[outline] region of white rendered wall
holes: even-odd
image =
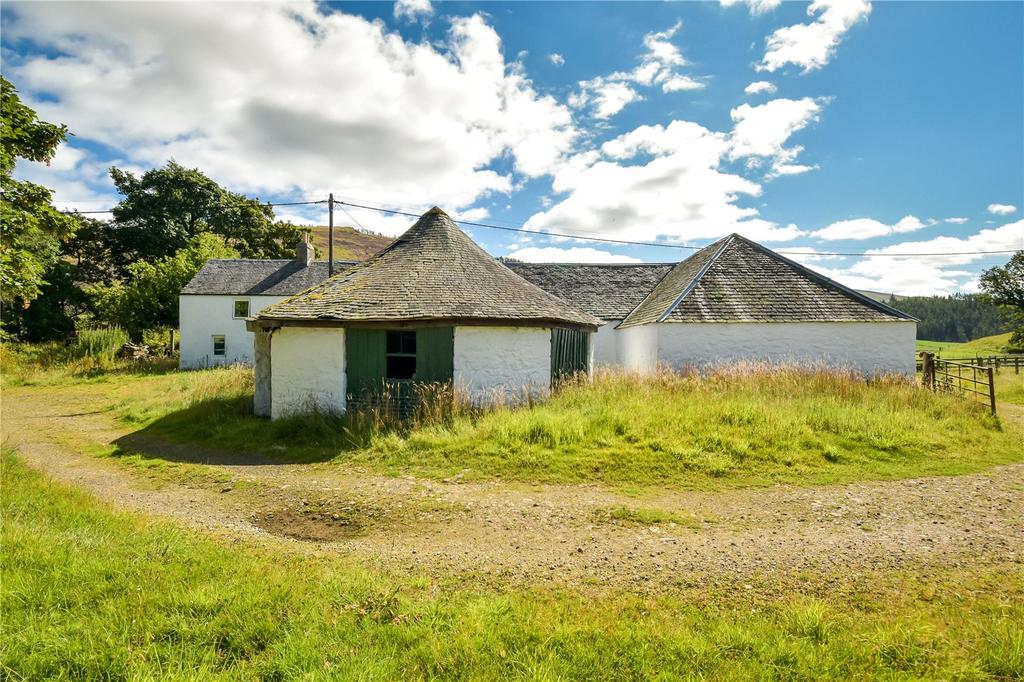
[[[619,333],[614,328],[620,321],[610,321],[600,326],[596,332],[591,335],[592,367],[610,367],[615,366],[619,363],[618,352]]]
[[[346,408],[345,332],[343,328],[283,327],[273,332],[271,339],[271,418],[310,412],[315,409],[334,412],[344,412]]]
[[[179,295],[180,340],[180,369],[200,368],[225,364],[252,364],[254,357],[254,333],[246,331],[245,320],[233,318],[235,300],[249,300],[249,317],[254,316],[262,309],[285,298],[281,296],[243,296]],[[225,335],[225,356],[213,356],[213,335]]]
[[[617,352],[618,362],[625,370],[642,373],[651,373],[657,369],[658,361],[658,325],[649,324],[614,330],[617,337]]]
[[[849,322],[806,323],[665,323],[643,326],[658,327],[658,358],[660,363],[677,369],[690,365],[699,366],[739,360],[762,360],[772,362],[821,363],[838,367],[852,367],[867,375],[890,373],[913,375],[915,371],[915,350],[916,324],[913,320],[871,323]]]
[[[517,402],[529,395],[545,395],[550,387],[550,374],[551,330],[546,328],[471,326],[457,326],[454,333],[454,384],[460,390],[465,392],[474,403],[499,402]]]

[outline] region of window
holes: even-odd
[[[416,370],[416,331],[386,331],[386,378],[390,380],[410,380],[414,378]]]
[[[233,318],[245,318],[249,317],[249,300],[234,300],[234,307]]]
[[[212,335],[213,349],[213,355],[216,357],[222,357],[226,355],[226,350],[225,335]]]

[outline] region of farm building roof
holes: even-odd
[[[314,261],[308,265],[296,260],[210,259],[180,292],[189,295],[252,295],[289,296],[314,286],[328,277],[328,261]],[[336,261],[335,265],[336,273],[353,265],[358,261]]]
[[[840,284],[737,234],[732,234],[704,248],[680,263],[664,278],[623,322],[622,327],[658,322],[768,322],[879,321],[914,318]]]
[[[265,308],[257,317],[257,321],[334,321],[356,323],[444,320],[508,321],[524,323],[550,323],[597,327],[601,321],[524,279],[488,254],[459,229],[446,213],[436,207],[422,215],[412,227],[389,246],[367,259],[295,296]]]
[[[562,263],[528,263],[517,261],[503,261],[506,266],[530,282],[584,311],[604,320],[623,320],[639,305],[665,275],[675,268],[675,263],[659,264],[584,264]]]

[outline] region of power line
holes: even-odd
[[[628,240],[550,232],[541,232],[518,227],[507,227],[452,218],[454,222],[465,225],[490,229],[525,233],[538,236],[548,236],[579,240],[641,246],[698,250],[705,247],[655,242]],[[776,251],[776,253],[792,255],[809,256],[815,255],[830,256],[885,257],[910,257],[976,255],[1016,253],[1016,250],[1004,250],[965,252],[931,253],[868,253],[805,251]],[[336,200],[336,203],[365,209],[418,218],[418,214],[398,210],[340,201]]]
[[[468,226],[533,235],[622,245],[680,249],[695,251],[705,247],[669,243],[620,239],[552,232],[543,232],[517,227],[504,226],[472,221],[453,219],[456,223]],[[813,256],[864,257],[888,257],[901,258],[987,255],[1013,254],[1017,249],[1004,250],[974,251],[931,253],[882,253],[848,252],[796,251],[781,250],[775,252],[784,255]],[[343,211],[364,230],[366,230],[353,215],[343,208],[346,206],[419,219],[420,214],[406,211],[335,199],[335,205],[341,206]],[[260,202],[262,205],[272,207],[327,204],[327,199],[292,202]],[[67,214],[105,214],[112,213],[112,209],[102,211],[62,211]]]

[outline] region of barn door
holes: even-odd
[[[590,332],[575,329],[553,328],[551,339],[551,379],[553,384],[563,379],[578,374],[588,374],[589,366],[589,356]]]

